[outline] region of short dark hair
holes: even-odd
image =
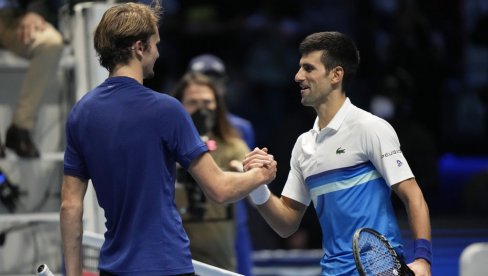
[[[344,34],[339,32],[319,32],[308,35],[300,44],[299,49],[300,54],[303,55],[316,51],[323,51],[321,60],[326,70],[328,71],[340,65],[344,69],[343,84],[343,89],[345,92],[345,87],[349,86],[357,71],[359,66],[360,60],[359,52],[353,40]]]

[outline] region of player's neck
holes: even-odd
[[[340,109],[344,103],[346,99],[345,93],[339,92],[341,93],[333,93],[329,96],[327,100],[318,107],[317,106],[316,110],[319,120],[319,128],[322,129],[326,127],[334,117]]]
[[[136,66],[132,66],[129,64],[127,65],[120,65],[116,66],[114,70],[111,72],[110,77],[114,77],[121,76],[129,77],[134,79],[141,84],[143,83],[143,79],[142,68],[140,68]]]

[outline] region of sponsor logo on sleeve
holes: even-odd
[[[403,152],[399,149],[397,150],[393,150],[390,152],[385,153],[381,155],[381,158],[390,157],[388,156],[393,156],[393,155],[402,153]]]

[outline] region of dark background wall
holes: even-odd
[[[308,34],[319,31],[341,31],[351,36],[356,42],[361,54],[361,67],[355,84],[347,93],[355,105],[379,115],[386,119],[396,128],[403,150],[426,196],[434,223],[453,217],[482,221],[488,213],[488,204],[484,199],[488,194],[488,146],[486,134],[488,127],[487,111],[488,89],[488,1],[478,0],[300,0],[237,1],[213,0],[163,0],[165,13],[161,28],[160,58],[156,65],[156,77],[145,84],[163,93],[171,92],[176,81],[184,74],[191,57],[204,53],[212,53],[222,58],[226,65],[229,78],[227,100],[231,111],[250,120],[255,127],[257,147],[267,146],[277,159],[279,166],[278,178],[269,186],[276,195],[280,193],[288,172],[291,149],[298,135],[312,127],[315,116],[313,109],[301,106],[299,88],[293,81],[299,62],[298,44]],[[276,237],[258,215],[250,208],[250,221],[253,237],[263,237],[258,247],[320,247],[320,235],[313,211],[308,212],[302,224],[302,232],[285,241]],[[398,200],[393,198],[401,220],[405,214]],[[263,232],[271,233],[268,238]]]

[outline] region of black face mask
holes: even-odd
[[[214,128],[216,119],[215,112],[214,110],[210,110],[205,108],[201,108],[194,112],[191,116],[192,119],[197,129],[198,133],[202,136],[206,135]]]

